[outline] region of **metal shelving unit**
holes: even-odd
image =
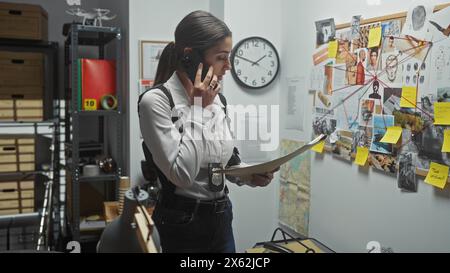
[[[65,137],[66,141],[65,145],[66,151],[71,156],[71,162],[66,163],[66,168],[71,174],[71,198],[66,202],[71,202],[70,207],[71,207],[70,216],[67,220],[68,230],[72,236],[71,240],[82,242],[86,241],[90,235],[82,236],[80,229],[80,183],[113,183],[114,190],[114,196],[105,196],[105,199],[114,200],[118,200],[118,186],[120,178],[122,174],[123,154],[122,141],[123,119],[121,83],[121,32],[120,28],[114,27],[105,27],[85,26],[78,24],[71,24],[65,44],[65,88],[66,94]],[[98,50],[98,59],[105,59],[106,47],[111,45],[114,46],[114,53],[112,57],[116,62],[116,93],[118,105],[116,110],[79,111],[78,92],[79,77],[77,60],[83,57],[79,46],[93,48]],[[86,177],[82,175],[80,167],[80,152],[89,151],[90,148],[83,148],[80,144],[80,136],[84,133],[80,131],[80,120],[85,120],[88,119],[98,119],[99,125],[98,138],[104,154],[112,153],[107,148],[111,135],[105,134],[105,127],[109,125],[109,122],[113,121],[117,133],[115,137],[117,151],[114,159],[117,164],[116,172],[112,174],[104,174],[94,177]],[[98,148],[92,148],[93,151]]]
[[[60,169],[60,108],[58,92],[58,43],[54,42],[43,42],[8,39],[0,39],[0,50],[5,51],[42,53],[45,57],[44,68],[44,82],[45,90],[43,100],[47,109],[44,109],[44,116],[48,120],[40,121],[16,121],[0,122],[0,133],[10,133],[12,129],[17,129],[23,131],[19,133],[45,136],[51,139],[50,152],[51,150],[51,167],[45,170],[23,171],[4,173],[0,173],[0,178],[4,179],[8,179],[12,178],[20,180],[39,175],[45,178],[45,186],[42,206],[37,213],[19,215],[1,216],[1,221],[5,222],[10,221],[23,228],[37,223],[34,219],[40,218],[38,228],[36,247],[37,250],[51,250],[55,249],[57,240],[60,239],[61,230],[60,219],[60,201],[59,197],[60,189],[60,180],[61,176]],[[23,221],[18,219],[26,219]]]

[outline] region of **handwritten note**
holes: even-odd
[[[369,34],[368,48],[377,47],[380,45],[382,34],[382,26],[370,29]]]
[[[450,152],[450,130],[445,130],[444,133],[444,140],[442,150],[442,152],[448,152],[446,153]]]
[[[400,102],[400,107],[407,108],[416,108],[417,102],[417,88],[415,87],[408,87],[404,86],[402,89],[401,101]]]
[[[355,162],[355,164],[362,166],[365,166],[368,158],[369,153],[369,149],[365,147],[357,147],[357,152]]]
[[[402,128],[398,126],[391,126],[393,127],[388,127],[386,132],[384,136],[381,140],[380,142],[385,143],[389,143],[396,144],[401,136],[402,132]]]
[[[321,142],[312,147],[311,150],[316,152],[319,153],[323,153],[324,148],[325,144],[325,141],[321,141]]]
[[[434,104],[435,116],[435,120],[434,124],[437,125],[450,125],[450,102],[439,102]]]
[[[338,49],[338,41],[330,41],[328,45],[328,57],[331,58],[336,58]]]
[[[425,182],[429,184],[439,188],[443,190],[446,185],[447,181],[449,172],[449,167],[447,166],[432,162],[430,165],[430,169],[428,174],[425,180]]]

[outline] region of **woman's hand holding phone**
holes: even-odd
[[[216,96],[219,92],[221,88],[220,84],[218,83],[218,79],[216,75],[213,75],[213,67],[209,67],[208,72],[203,80],[201,79],[202,77],[203,64],[201,62],[198,67],[194,83],[190,89],[189,94],[188,94],[190,98],[191,104],[198,103],[196,99],[200,98],[203,109],[204,108],[212,104]]]

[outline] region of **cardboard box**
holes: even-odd
[[[19,39],[35,40],[48,41],[48,13],[41,7],[37,5],[10,3],[2,2],[0,5],[0,38]]]
[[[0,93],[5,94],[12,87],[22,87],[26,94],[31,92],[26,90],[38,91],[42,95],[44,83],[44,56],[42,53],[26,52],[22,52],[0,51],[0,88],[1,86]],[[13,89],[14,91],[11,95],[20,93]],[[24,87],[36,87],[33,89],[23,88]]]
[[[35,150],[36,142],[33,135],[5,134],[0,136],[0,173],[10,172],[27,171],[33,171],[37,168],[35,168],[36,155]]]

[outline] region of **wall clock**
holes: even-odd
[[[271,42],[261,37],[249,37],[240,41],[233,49],[231,53],[230,60],[232,68],[231,71],[233,77],[237,82],[240,85],[246,88],[255,89],[263,88],[271,84],[275,79],[279,72],[280,64],[278,52]]]

